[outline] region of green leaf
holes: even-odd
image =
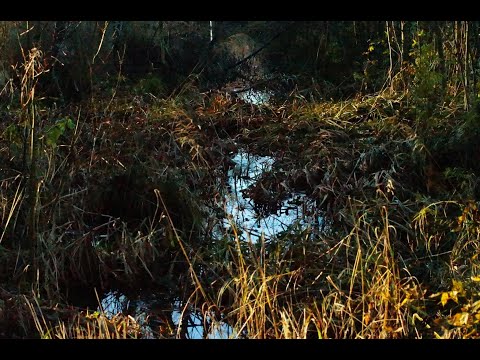
[[[75,125],[72,119],[68,118],[64,118],[59,120],[56,123],[48,129],[45,134],[46,140],[47,145],[55,147],[57,144],[59,137],[64,134],[66,129],[72,129],[76,126]]]
[[[72,119],[69,118],[65,118],[66,126],[67,128],[71,130],[74,129],[75,125],[75,124]]]
[[[10,124],[4,131],[2,135],[2,136],[12,143],[19,144],[23,143],[22,142],[22,137],[19,126],[15,124]]]
[[[46,134],[46,141],[47,145],[55,147],[60,136],[63,134],[64,131],[65,130],[55,125],[48,130]]]

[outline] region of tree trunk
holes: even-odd
[[[441,90],[442,102],[446,89],[446,83],[447,77],[445,63],[445,58],[443,50],[443,40],[440,27],[440,22],[436,21],[434,25],[435,43],[435,47],[438,53],[439,59],[439,70],[441,74]]]

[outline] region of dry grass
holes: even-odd
[[[25,300],[31,312],[35,326],[42,339],[134,339],[143,337],[141,327],[133,317],[119,314],[109,317],[103,311],[85,312],[81,312],[74,315],[73,318],[66,321],[51,321],[46,319],[38,302],[35,297],[35,304],[32,304],[25,296]]]
[[[277,255],[271,254],[265,246],[246,245],[236,236],[230,250],[231,263],[224,269],[227,264],[222,263],[214,264],[218,273],[229,273],[221,281],[222,285],[218,291],[216,308],[223,308],[222,300],[226,296],[232,299],[225,314],[225,321],[232,326],[236,335],[251,338],[399,338],[410,337],[417,330],[411,320],[418,315],[414,309],[421,307],[424,295],[421,285],[402,265],[392,245],[395,240],[395,227],[389,223],[388,213],[383,209],[383,224],[374,228],[363,218],[358,219],[350,234],[335,243],[332,239],[318,239],[317,245],[306,244],[309,248],[302,260],[309,266],[300,266],[289,270],[294,264],[291,260],[282,262]],[[333,244],[327,249],[321,242]],[[313,279],[307,274],[316,274]]]
[[[35,289],[35,296],[27,295],[22,300],[29,310],[30,321],[21,310],[24,335],[33,327],[42,338],[137,338],[143,336],[139,320],[123,313],[108,317],[102,312],[80,309],[58,317],[70,302],[65,289],[74,282],[90,288],[166,286],[182,300],[184,309],[200,309],[207,324],[227,323],[233,330],[233,337],[264,338],[433,338],[477,337],[479,313],[478,214],[476,199],[475,168],[467,169],[468,162],[454,162],[447,155],[453,148],[440,151],[440,136],[450,136],[456,124],[442,123],[420,127],[409,119],[412,111],[404,94],[382,93],[341,102],[308,103],[299,96],[281,106],[258,109],[222,94],[200,94],[190,82],[167,100],[148,95],[131,98],[118,82],[115,95],[89,99],[87,103],[61,109],[63,117],[74,118],[75,128],[65,130],[53,147],[45,141],[51,120],[61,116],[39,103],[36,110],[40,149],[37,167],[39,179],[34,262],[18,244],[29,218],[21,162],[21,145],[2,127],[0,157],[8,165],[0,181],[0,257],[5,258],[2,282],[24,295]],[[235,227],[212,247],[211,228],[220,220],[218,205],[231,155],[238,143],[250,145],[250,151],[274,156],[277,162],[269,181],[261,184],[265,190],[277,191],[280,187],[303,191],[316,201],[329,225],[329,230],[311,237],[300,231],[288,237],[253,243],[243,240]],[[167,337],[185,337],[185,327],[178,325]],[[433,142],[424,136],[430,131],[436,137]],[[9,291],[0,299],[6,303],[11,296]],[[45,302],[51,298],[58,306]],[[438,114],[449,113],[443,107]]]

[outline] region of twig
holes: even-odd
[[[95,62],[95,59],[99,53],[101,49],[104,39],[105,34],[108,26],[108,21],[105,21],[105,25],[102,31],[102,35],[97,51],[92,60],[92,64],[96,63]]]

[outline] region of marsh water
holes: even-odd
[[[295,231],[307,228],[318,229],[322,226],[322,217],[314,211],[315,204],[306,194],[298,193],[292,193],[289,198],[282,202],[277,211],[264,215],[259,213],[252,199],[245,195],[245,190],[254,185],[265,172],[270,171],[274,162],[274,157],[254,155],[244,150],[239,150],[232,159],[234,164],[227,174],[227,185],[225,191],[224,205],[226,210],[226,217],[220,221],[219,235],[233,226],[241,227],[240,237],[244,241],[258,242],[262,237],[264,241],[273,239],[277,235],[290,230]],[[184,337],[191,339],[209,338],[213,339],[234,338],[238,337],[232,328],[224,322],[206,318],[198,311],[188,307],[177,300],[171,305],[170,314],[170,322],[180,334],[179,327],[183,326]],[[148,318],[155,300],[152,296],[147,296],[136,299],[129,299],[123,294],[116,291],[111,291],[103,295],[100,306],[107,316],[112,316],[121,312],[127,312],[132,315],[143,328],[143,336],[147,338],[154,338],[153,325],[149,323]],[[204,326],[208,323],[208,331]]]
[[[308,228],[314,231],[319,231],[323,225],[323,219],[316,209],[315,202],[302,192],[290,192],[289,197],[280,203],[274,211],[261,212],[253,199],[248,196],[248,190],[258,184],[264,174],[271,171],[275,161],[274,156],[262,156],[250,153],[248,149],[239,147],[237,153],[233,155],[230,169],[226,172],[227,180],[223,191],[224,197],[219,205],[225,209],[225,217],[217,220],[218,225],[214,236],[221,237],[229,232],[234,225],[240,231],[236,232],[242,241],[255,243],[259,241],[270,241],[281,234],[290,231],[301,231]],[[239,337],[229,325],[208,315],[181,303],[180,300],[175,300],[169,309],[161,311],[167,312],[168,322],[173,327],[178,336],[182,332],[182,337],[193,339],[211,338],[215,339],[234,338]],[[117,291],[110,291],[105,293],[101,301],[101,310],[108,316],[113,316],[118,313],[128,313],[136,319],[143,329],[143,336],[147,338],[154,338],[154,329],[157,325],[148,320],[157,301],[152,294],[132,299]],[[269,100],[269,93],[251,93],[246,92],[242,94],[247,101],[258,104]]]
[[[131,301],[123,294],[115,291],[111,291],[105,294],[101,302],[101,309],[107,317],[112,317],[117,314],[127,312],[131,314],[141,326],[142,337],[148,339],[156,339],[155,332],[158,327],[169,323],[177,337],[183,337],[189,339],[223,339],[236,338],[237,336],[233,329],[224,322],[215,320],[212,316],[206,315],[187,306],[183,306],[179,300],[175,300],[170,308],[164,311],[170,313],[170,318],[163,324],[157,320],[150,321],[156,317],[151,314],[156,300],[153,296],[149,296],[142,299]]]
[[[235,165],[228,172],[228,189],[225,201],[227,217],[222,221],[226,229],[234,225],[242,230],[241,235],[244,240],[256,242],[262,237],[268,240],[283,232],[309,227],[319,229],[323,222],[322,218],[316,210],[314,201],[308,198],[306,194],[298,192],[292,192],[289,198],[283,201],[275,212],[262,213],[251,198],[246,195],[248,189],[256,184],[264,173],[271,170],[274,161],[274,157],[253,155],[245,151],[240,150],[232,159]]]
[[[257,91],[252,89],[248,89],[250,90],[239,92],[237,93],[238,97],[246,102],[251,104],[254,105],[261,105],[268,104],[272,96],[272,93],[267,91]]]

